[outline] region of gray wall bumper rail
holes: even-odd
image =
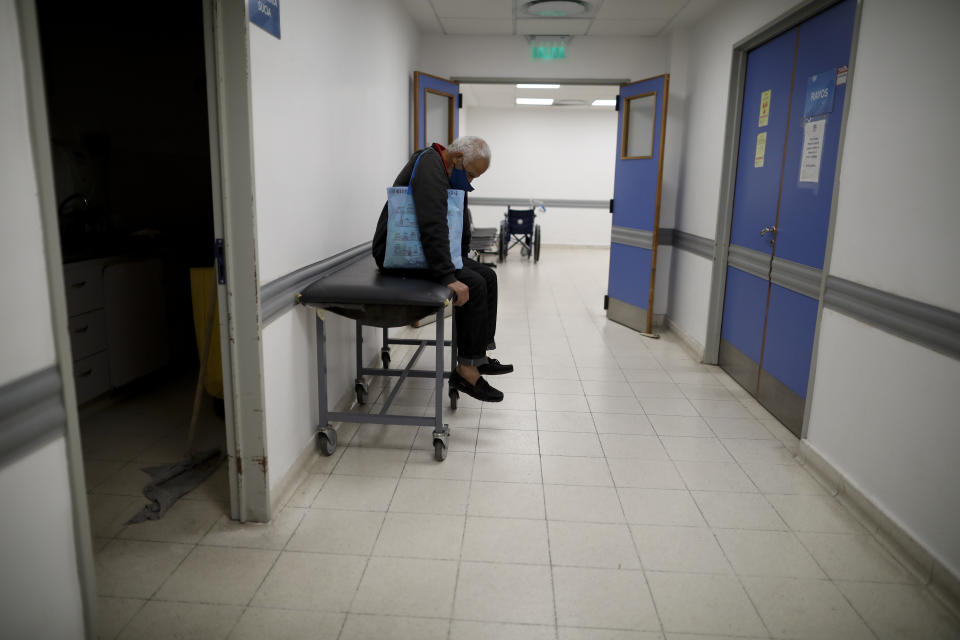
[[[771,275],[773,283],[784,287],[790,290],[815,299],[819,298],[819,294],[822,278],[822,270],[774,256],[773,262],[772,275],[770,271],[770,255],[765,253],[735,245],[730,245],[729,252],[728,265],[764,279]]]
[[[278,278],[262,286],[260,291],[262,324],[266,326],[296,305],[295,295],[307,285],[320,278],[330,275],[371,254],[372,242],[367,242]]]
[[[4,466],[64,433],[66,425],[66,412],[63,404],[61,380],[57,366],[51,366],[4,385],[0,387],[0,467]]]
[[[955,312],[836,277],[828,275],[824,296],[824,306],[892,334],[953,358],[960,359],[960,313]],[[772,279],[774,283],[811,298],[818,299],[823,275],[822,270],[776,257],[773,263]],[[770,264],[768,254],[730,244],[727,264],[763,279],[768,277]],[[671,234],[674,248],[685,250],[713,260],[714,241],[674,229]],[[665,244],[663,235],[661,230],[660,241]]]
[[[653,231],[636,229],[625,227],[613,226],[611,233],[611,242],[646,249],[652,249],[653,243]]]
[[[902,297],[833,276],[828,276],[824,300],[825,306],[853,318],[956,359],[960,359],[960,313]]]
[[[526,198],[476,197],[470,197],[469,204],[481,206],[500,206],[518,208],[523,208],[543,205],[548,208],[552,207],[559,208],[600,209],[605,211],[609,209],[609,200],[546,199]]]
[[[825,306],[868,324],[956,359],[960,359],[960,313],[898,296],[836,277],[828,276],[824,298]],[[6,428],[15,402],[20,402],[20,392],[9,392],[16,384],[26,386],[42,406],[22,405],[30,408],[31,422],[17,431],[22,433],[61,429],[65,420],[60,393],[60,381],[55,367],[0,388],[0,460],[19,438]],[[371,250],[371,243],[363,244],[269,282],[261,288],[262,320],[265,326],[295,306],[295,294],[314,280],[331,274],[368,255]],[[775,257],[773,268],[773,283],[812,298],[819,298],[822,270]],[[658,242],[713,260],[715,241],[675,229],[661,228],[658,235]],[[769,254],[730,245],[728,264],[764,279],[768,276]],[[613,226],[611,238],[613,242],[646,248],[652,248],[652,232]]]

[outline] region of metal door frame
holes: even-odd
[[[718,364],[723,310],[733,212],[733,201],[736,183],[739,146],[748,52],[837,4],[843,0],[809,0],[769,23],[735,44],[732,53],[731,76],[728,98],[719,202],[705,344],[703,352],[703,363]],[[846,96],[842,117],[825,253],[818,298],[818,310],[801,436],[806,438],[813,392],[825,291],[832,253],[837,201],[847,121],[851,103],[855,64],[863,0],[856,0],[856,5],[848,68]]]

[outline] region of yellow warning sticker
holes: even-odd
[[[759,127],[763,127],[768,125],[772,90],[766,90],[761,95],[761,99],[759,119]]]
[[[765,151],[767,132],[760,132],[757,136],[754,167],[759,168],[764,167]]]

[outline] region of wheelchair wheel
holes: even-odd
[[[540,254],[541,236],[540,225],[536,225],[535,229],[533,245],[533,254],[535,263],[539,261]]]
[[[503,223],[501,223],[499,236],[498,237],[498,261],[503,262],[506,258],[508,249],[509,237],[506,229]]]

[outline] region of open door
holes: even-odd
[[[622,86],[618,98],[618,134],[614,192],[611,209],[613,213],[607,303],[607,314],[610,319],[653,336],[653,309],[662,182],[663,156],[669,83],[667,74]]]
[[[458,136],[459,126],[458,111],[461,105],[459,83],[418,71],[414,75],[414,149],[420,149],[434,142],[447,146]]]

